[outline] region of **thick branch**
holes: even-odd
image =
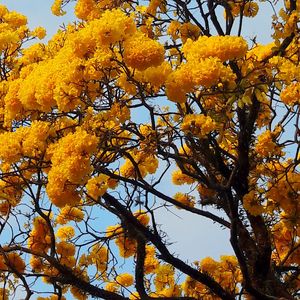
[[[193,268],[171,254],[164,243],[162,241],[160,237],[154,234],[147,228],[142,225],[117,199],[107,193],[103,194],[103,198],[107,203],[115,208],[119,213],[119,217],[123,219],[124,222],[132,225],[145,239],[150,241],[154,244],[161,254],[161,258],[165,261],[184,273],[207,286],[211,291],[220,297],[225,300],[233,300],[234,296],[230,294],[226,291],[212,278],[208,275],[201,272]]]

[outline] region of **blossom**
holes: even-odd
[[[75,185],[68,185],[66,181],[76,184],[86,183],[88,174],[91,172],[90,160],[89,155],[93,153],[96,149],[98,140],[97,140],[96,136],[88,134],[85,130],[79,129],[75,133],[71,133],[60,139],[60,141],[55,145],[51,159],[52,167],[48,174],[47,193],[53,203],[60,207],[69,204],[74,204],[80,200],[75,190]]]
[[[251,214],[255,216],[262,214],[264,211],[264,207],[260,204],[258,199],[257,198],[256,192],[257,191],[253,190],[243,196],[243,205],[246,210]]]
[[[5,270],[11,270],[13,273],[15,270],[19,273],[23,273],[25,270],[25,263],[24,261],[18,253],[14,252],[8,252],[10,253],[0,255],[0,269]]]
[[[103,195],[107,190],[107,189],[112,188],[114,189],[117,185],[117,181],[112,179],[108,176],[103,174],[101,174],[96,177],[89,179],[86,185],[86,188],[89,195],[90,196],[94,199],[97,199]]]
[[[60,241],[62,242],[57,243],[56,248],[57,253],[64,257],[73,256],[75,255],[75,245],[71,243],[69,243],[65,241]]]
[[[181,125],[181,129],[186,133],[190,133],[198,137],[202,138],[204,137],[216,128],[216,124],[211,117],[203,115],[204,114],[187,114],[184,118],[182,123]]]
[[[195,200],[193,196],[186,194],[184,194],[179,192],[175,194],[173,198],[177,201],[185,205],[186,206],[190,207],[194,207],[195,203]],[[178,205],[177,208],[180,208]]]
[[[58,215],[56,220],[57,222],[58,223],[62,225],[66,224],[67,222],[72,220],[76,222],[78,222],[82,221],[84,217],[84,213],[80,208],[76,207],[72,207],[68,205],[65,206],[60,209],[60,214]]]
[[[298,82],[294,82],[289,85],[282,91],[280,95],[281,99],[284,104],[292,106],[298,104],[300,104],[300,83]]]
[[[40,26],[38,27],[36,27],[31,33],[31,35],[36,37],[40,39],[42,39],[46,36],[46,32],[45,28],[44,28]]]
[[[174,171],[173,170],[172,176],[172,180],[173,184],[177,185],[190,184],[194,183],[195,181],[195,179],[185,174],[179,169]]]
[[[189,61],[198,62],[202,59],[211,57],[215,57],[222,61],[222,62],[239,58],[243,57],[246,53],[248,49],[247,43],[242,37],[232,36],[213,36],[209,37],[205,36],[201,36],[195,41],[189,40],[184,44],[183,48],[183,52],[188,62]]]
[[[126,64],[130,67],[135,68],[139,70],[144,70],[150,67],[157,67],[163,62],[164,58],[164,47],[158,42],[147,37],[142,32],[137,32],[133,35],[124,42],[124,60]]]
[[[56,236],[60,238],[62,241],[69,240],[73,237],[74,237],[75,233],[74,227],[70,226],[64,226],[60,227],[57,231]]]
[[[132,275],[127,273],[122,273],[124,274],[119,274],[116,278],[116,282],[121,285],[127,287],[133,285],[134,281],[134,279]]]
[[[276,135],[275,133],[270,131],[271,130],[266,130],[266,131],[262,133],[258,136],[256,145],[255,146],[255,150],[260,156],[264,157],[268,157],[274,155],[279,155],[283,152],[281,152],[281,148],[276,144]]]

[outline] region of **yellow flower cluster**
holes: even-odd
[[[297,32],[298,28],[297,24],[299,23],[299,7],[297,3],[296,7],[298,8],[292,11],[289,7],[291,6],[290,5],[287,0],[285,2],[286,8],[281,8],[278,13],[278,14],[274,19],[272,26],[274,28],[274,32],[272,36],[275,41],[276,45],[279,46],[280,44],[280,40],[285,38],[289,36],[293,33]]]
[[[98,8],[97,1],[93,0],[78,0],[75,6],[75,14],[77,18],[84,20],[89,20],[93,19],[101,17],[100,16],[100,9]],[[103,2],[108,2],[106,1],[100,1]]]
[[[133,256],[136,252],[136,241],[123,235],[122,235],[118,237],[115,242],[119,249],[119,255],[124,258],[127,258]]]
[[[276,144],[275,140],[277,133],[278,132],[271,132],[270,130],[266,130],[266,131],[260,134],[257,138],[257,144],[256,142],[255,149],[256,153],[262,157],[267,157],[275,155],[281,155],[282,153],[281,148]]]
[[[108,226],[106,232],[106,236],[110,238],[115,239],[115,242],[118,247],[120,256],[124,258],[126,258],[130,257],[135,254],[136,250],[136,241],[132,238],[127,236],[124,231],[121,225],[116,225],[114,226]]]
[[[100,278],[100,277],[107,281],[107,278],[106,273],[108,265],[109,257],[109,252],[107,248],[107,247],[100,243],[95,243],[89,251],[88,254],[82,254],[79,259],[79,264],[78,264],[80,268],[86,268],[89,266],[94,265],[97,271],[97,277]]]
[[[67,205],[62,208],[61,209],[59,214],[57,217],[56,222],[59,224],[63,225],[70,221],[73,221],[78,222],[82,221],[84,217],[84,213],[80,208],[76,207],[72,207],[68,205]]]
[[[61,16],[65,14],[65,13],[62,9],[63,0],[55,0],[52,6],[51,7],[52,13],[57,16]]]
[[[61,264],[66,266],[70,268],[72,268],[75,266],[76,262],[75,258],[74,256],[76,251],[75,246],[73,243],[69,243],[65,241],[62,241],[56,244],[56,253],[60,255],[59,259]]]
[[[0,54],[2,54],[2,51],[8,51],[7,55],[12,55],[21,44],[23,39],[28,33],[27,22],[27,18],[21,14],[14,11],[9,11],[5,6],[1,4],[0,7]]]
[[[106,283],[105,288],[105,290],[116,293],[117,292],[118,292],[120,288],[120,284],[119,286],[116,282],[112,281],[114,282],[110,282]]]
[[[246,41],[242,37],[226,36],[209,37],[201,36],[195,41],[187,40],[182,49],[187,61],[187,63],[181,65],[174,71],[170,74],[165,84],[166,86],[166,93],[169,99],[176,102],[183,103],[186,101],[186,93],[192,92],[195,87],[201,86],[208,88],[219,83],[226,83],[227,88],[234,88],[236,76],[229,67],[224,65],[223,62],[244,57],[248,48]]]
[[[119,249],[119,253],[121,257],[127,258],[130,257],[135,254],[136,250],[136,240],[125,232],[121,225],[116,225],[114,226],[108,226],[106,231],[106,235],[108,238],[115,239],[115,242]],[[139,210],[133,214],[136,218],[143,226],[147,226],[150,220],[150,219],[146,212],[142,211],[143,210]],[[148,262],[151,261],[154,261],[149,258]]]
[[[150,0],[149,3],[149,4],[146,10],[146,13],[151,15],[155,16],[159,8],[162,12],[165,11],[165,5],[166,5],[165,1],[161,0]]]
[[[173,171],[172,176],[172,180],[173,184],[177,185],[190,184],[194,183],[195,181],[195,179],[185,174],[184,175],[180,169]]]
[[[190,207],[194,207],[195,203],[195,197],[194,197],[190,195],[178,192],[178,193],[175,194],[173,198],[177,201],[185,205],[186,206]],[[181,208],[177,206],[178,210],[179,209]]]
[[[40,26],[36,27],[32,32],[31,30],[31,35],[37,37],[38,39],[42,39],[46,36],[46,32],[45,28],[44,28]]]
[[[160,65],[164,60],[164,47],[160,43],[156,41],[151,39],[142,33],[141,32],[137,32],[124,42],[124,62],[130,67],[135,68],[142,71],[150,67],[156,67]]]
[[[9,82],[8,91],[4,99],[5,103],[6,117],[10,120],[23,113],[24,110],[37,110],[45,112],[49,112],[52,108],[57,106],[60,111],[68,111],[73,109],[79,105],[81,96],[84,93],[88,99],[94,101],[101,90],[99,83],[95,83],[95,80],[99,80],[104,76],[103,69],[111,66],[114,64],[111,58],[116,54],[110,49],[110,45],[128,39],[134,38],[134,34],[136,27],[133,19],[117,9],[105,11],[100,18],[91,21],[83,26],[71,25],[67,27],[66,31],[60,32],[49,42],[48,46],[42,47],[35,45],[24,51],[24,56],[20,58],[18,62],[28,64],[21,71],[19,78],[13,78]],[[41,30],[37,29],[37,33],[41,36]]]
[[[36,252],[46,253],[50,247],[51,240],[49,227],[46,221],[41,217],[36,217],[33,222],[33,228],[30,234],[28,241],[28,247],[31,249]]]
[[[195,40],[200,36],[201,32],[199,27],[189,22],[187,23],[181,23],[178,21],[176,21],[172,20],[167,30],[167,34],[168,34],[175,40],[179,38],[181,38],[182,42],[184,43],[189,39]]]
[[[197,62],[203,59],[211,57],[215,57],[219,59],[223,62],[228,60],[232,60],[243,57],[246,53],[248,49],[247,43],[242,37],[232,36],[213,36],[209,37],[205,36],[200,36],[197,41],[193,41],[189,39],[184,45],[182,49],[187,61],[193,61]]]
[[[228,1],[228,3],[230,7],[230,11],[233,17],[236,17],[240,15],[241,11],[243,11],[243,16],[248,17],[254,17],[257,15],[259,8],[258,4],[255,2],[251,0],[248,0],[246,3],[242,1]],[[225,16],[227,15],[225,10]]]
[[[204,203],[206,199],[212,198],[216,196],[217,192],[214,190],[207,187],[203,184],[198,184],[197,189],[198,192],[201,198],[201,200],[204,200]]]
[[[62,256],[66,256],[64,257],[70,256],[74,256],[75,254],[75,246],[74,244],[63,241],[62,241],[58,243],[57,242],[56,248],[56,252]]]
[[[139,210],[137,211],[133,214],[138,221],[144,226],[147,226],[149,224],[150,218],[148,214],[144,211],[143,210]]]
[[[157,275],[156,276],[154,280],[154,283],[156,291],[159,292],[166,288],[168,286],[173,286],[175,283],[174,275],[175,275],[174,269],[171,265],[167,264],[166,264],[158,266],[155,273]]]
[[[22,181],[19,177],[15,176],[11,176],[11,177],[6,178],[6,180],[0,180],[0,215],[7,215],[12,207],[14,207],[18,205],[22,198],[23,194],[23,186]]]
[[[289,171],[287,174],[283,173],[284,174],[279,174],[277,179],[270,180],[268,184],[269,189],[265,196],[269,199],[273,201],[278,204],[282,208],[289,218],[294,219],[296,214],[300,207],[299,201],[300,181],[300,174],[296,171]],[[299,216],[297,222],[300,223]]]
[[[293,106],[297,104],[300,104],[300,82],[294,82],[288,86],[281,92],[280,96],[283,103],[290,106]]]
[[[169,100],[176,102],[183,103],[186,101],[186,93],[190,92],[192,91],[194,86],[192,74],[191,73],[192,69],[188,66],[183,64],[169,75],[165,83],[166,89],[166,94]],[[206,72],[210,72],[212,74],[209,69],[204,71]],[[199,82],[199,77],[198,80]]]
[[[136,31],[136,26],[133,19],[125,14],[119,9],[114,9],[112,10],[105,10],[99,19],[96,19],[88,23],[88,24],[83,30],[84,34],[92,35],[99,45],[109,45],[132,37]]]
[[[276,47],[275,46],[275,44],[273,42],[265,45],[258,44],[247,52],[246,57],[248,59],[252,58],[258,61],[261,61],[272,54],[272,48]]]
[[[176,102],[183,103],[186,101],[186,93],[192,92],[195,87],[202,86],[208,88],[219,83],[226,83],[230,89],[235,86],[235,82],[236,76],[229,67],[225,66],[219,58],[215,57],[209,57],[207,58],[203,58],[198,61],[194,60],[189,61],[185,64],[180,65],[180,67],[169,75],[165,84],[166,86],[166,93],[169,99]]]
[[[122,1],[117,1],[103,0],[99,1],[95,0],[77,0],[75,7],[75,11],[74,11],[77,18],[84,20],[92,20],[100,17],[103,12],[110,10],[117,7],[122,6]],[[124,5],[125,7],[126,1],[125,0],[124,3],[125,1]]]
[[[135,166],[128,157],[125,159],[125,163],[120,167],[120,171],[121,175],[128,178],[132,177],[136,178],[140,175],[143,179],[147,174],[152,174],[157,170],[158,166],[158,160],[154,155],[150,155],[145,152],[139,151],[136,148],[134,152],[133,150],[130,154],[135,163]]]
[[[63,226],[59,228],[56,233],[56,236],[62,240],[63,241],[72,239],[74,237],[75,233],[74,227],[70,226]]]
[[[191,134],[197,137],[201,138],[205,138],[207,134],[216,129],[216,124],[211,117],[203,115],[204,114],[187,114],[183,119],[181,126],[182,131],[186,134]]]
[[[277,56],[273,56],[269,61],[270,65],[276,69],[273,71],[277,70],[276,79],[282,80],[287,84],[289,84],[296,80],[296,81],[300,81],[300,67],[297,62],[294,62],[287,58]]]
[[[22,127],[18,128],[15,132],[7,132],[0,134],[0,137],[2,142],[0,145],[0,159],[4,162],[10,164],[14,163],[20,160],[21,156],[33,157],[37,157],[45,151],[47,145],[46,141],[50,134],[50,130],[49,123],[40,121],[33,121],[30,127]]]
[[[243,205],[246,210],[251,214],[255,216],[262,214],[264,211],[265,210],[263,205],[261,205],[259,200],[257,197],[257,192],[254,190],[252,190],[243,197]]]
[[[216,261],[210,257],[204,258],[200,263],[200,271],[207,273],[223,286],[222,287],[231,293],[237,293],[237,284],[242,283],[242,275],[240,270],[238,264],[236,257],[232,256],[221,256],[221,262]],[[188,276],[181,286],[185,296],[191,297],[195,297],[197,299],[215,299],[214,297],[206,286],[196,281],[189,277]]]
[[[89,179],[86,185],[87,192],[89,196],[96,200],[104,194],[109,188],[111,189],[115,189],[118,183],[116,180],[112,179],[108,176],[103,174],[101,174],[96,177]]]
[[[10,270],[14,273],[15,273],[14,270],[15,270],[20,273],[23,273],[25,269],[25,263],[24,261],[18,253],[14,252],[10,252],[6,254],[0,254],[0,270]]]
[[[118,284],[122,286],[128,287],[132,285],[133,285],[134,281],[134,279],[132,275],[128,273],[122,273],[124,274],[120,274],[115,278],[117,279],[115,279]]]
[[[295,242],[299,237],[299,227],[291,227],[285,222],[284,215],[281,214],[282,218],[279,223],[275,224],[272,229],[272,236],[274,240],[275,248],[272,254],[272,259],[278,263],[293,264],[300,264],[300,257],[299,242]]]
[[[79,128],[75,133],[71,133],[60,139],[58,143],[52,148],[52,156],[51,158],[52,166],[48,174],[47,194],[52,202],[59,207],[62,207],[68,204],[73,205],[78,202],[80,199],[76,191],[76,184],[83,184],[87,181],[87,177],[92,170],[90,163],[90,156],[96,149],[99,140],[94,136]]]
[[[108,249],[106,247],[99,243],[98,243],[93,246],[91,251],[89,255],[89,260],[90,258],[92,262],[96,267],[98,272],[100,273],[104,273],[107,269],[107,267],[109,255]]]
[[[144,264],[144,270],[145,274],[149,274],[154,273],[156,269],[159,265],[159,261],[158,260],[155,256],[155,247],[151,245],[146,245],[146,256]]]
[[[164,61],[163,63],[156,67],[150,67],[143,71],[134,73],[134,79],[140,82],[146,83],[150,83],[149,90],[151,90],[151,89],[156,93],[157,93],[166,81],[169,75],[172,71],[171,66],[168,62]],[[136,86],[132,84],[134,88],[133,93],[130,94],[134,94],[136,90]]]

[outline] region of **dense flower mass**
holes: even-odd
[[[69,134],[60,140],[51,150],[51,157],[52,167],[48,174],[47,192],[49,197],[54,204],[60,207],[69,204],[74,204],[80,200],[79,196],[76,192],[76,185],[81,184],[87,181],[89,175],[92,170],[90,163],[90,155],[96,150],[97,142],[97,138],[82,130],[78,130],[75,134]]]
[[[115,0],[53,0],[52,13],[65,22],[65,14],[74,16],[77,20],[61,26],[57,32],[45,42],[46,30],[42,27],[31,28],[26,17],[0,4],[0,296],[4,300],[21,298],[44,300],[131,299],[205,299],[293,299],[299,297],[300,231],[300,176],[299,172],[300,134],[299,0],[267,2],[250,0],[239,1]],[[229,255],[221,255],[219,260],[203,255],[208,243],[202,235],[219,236],[223,233],[230,241]],[[269,44],[260,44],[265,30],[256,29],[262,15],[266,17],[269,4],[276,12],[270,21]],[[223,232],[216,233],[207,226],[193,227],[203,217]],[[219,240],[215,238],[214,251],[218,251]],[[246,26],[251,26],[249,33],[244,35]]]
[[[143,33],[138,32],[130,38],[125,41],[124,46],[125,47],[124,54],[124,59],[125,63],[127,63],[129,67],[135,68],[139,70],[144,70],[150,67],[154,67],[158,66],[163,62],[164,58],[164,50],[163,46],[159,43],[147,37]]]
[[[196,41],[188,40],[183,47],[183,52],[187,60],[196,62],[202,59],[210,57],[214,57],[218,58],[222,61],[232,60],[243,57],[246,53],[248,49],[247,43],[242,37],[228,36],[213,36],[209,37],[205,36],[200,36]]]

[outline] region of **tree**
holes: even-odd
[[[0,161],[1,165],[0,198],[0,249],[1,299],[10,299],[24,289],[25,299],[86,299],[90,297],[113,300],[136,299],[260,299],[300,299],[300,241],[299,106],[300,102],[299,31],[300,1],[286,0],[283,5],[251,1],[181,0],[122,1],[78,0],[75,5],[76,22],[64,27],[45,44],[36,42],[36,38],[44,38],[45,30],[40,27],[30,31],[25,17],[0,5],[0,93],[1,105]],[[230,242],[235,256],[221,256],[220,261],[207,257],[191,264],[169,250],[170,239],[157,223],[157,211],[176,207],[179,215],[184,210],[198,218],[207,218],[230,233]],[[244,18],[250,18],[255,25],[257,11],[274,7],[271,44],[263,45],[243,37]],[[61,16],[70,0],[55,0],[51,10]],[[162,191],[162,185],[172,186],[167,194]]]

